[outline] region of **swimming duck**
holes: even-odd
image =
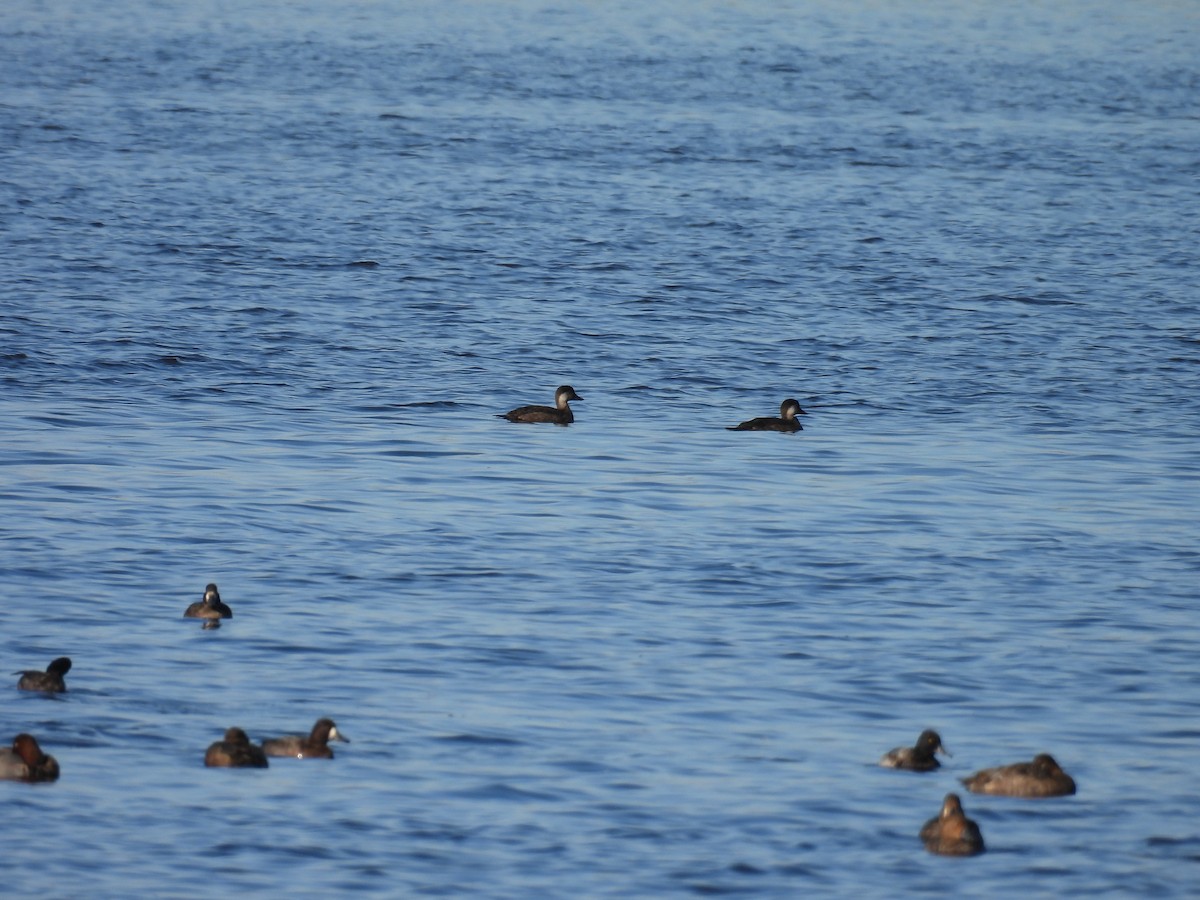
[[[519,407],[499,416],[512,422],[527,423],[552,423],[562,425],[568,425],[574,421],[573,414],[567,403],[572,400],[583,400],[570,385],[562,385],[555,391],[555,407],[532,405]]]
[[[348,739],[341,734],[332,720],[327,718],[321,718],[314,725],[309,735],[292,735],[263,741],[262,747],[267,757],[324,758],[332,759],[334,755],[333,750],[327,745],[330,740],[349,743]]]
[[[22,676],[17,684],[19,689],[29,691],[54,692],[67,692],[63,676],[72,668],[71,658],[61,657],[52,661],[45,671],[30,670],[14,673]]]
[[[729,426],[726,430],[749,431],[769,431],[789,433],[804,430],[796,416],[807,414],[795,399],[790,398],[783,401],[780,408],[780,417],[760,417],[745,421],[736,426]]]
[[[951,755],[943,745],[939,734],[933,730],[926,730],[921,733],[914,747],[898,747],[891,750],[879,760],[879,766],[923,772],[935,770],[941,766],[934,754],[939,750],[947,755]]]
[[[1076,794],[1076,783],[1049,754],[1039,754],[1030,762],[1024,762],[981,770],[968,778],[960,779],[971,792],[983,794],[1029,798],[1052,797]]]
[[[942,855],[961,856],[971,856],[984,852],[985,848],[982,836],[977,824],[966,816],[962,808],[960,799],[954,792],[945,796],[939,815],[927,821],[920,831],[920,837],[929,852]]]
[[[14,738],[11,748],[0,748],[0,780],[9,780],[29,782],[50,782],[58,779],[60,772],[58,764],[55,758],[44,753],[33,736],[23,733]]]
[[[251,743],[245,732],[241,728],[233,727],[225,732],[224,739],[209,746],[205,755],[205,765],[209,767],[252,767],[265,768],[269,765],[262,748]]]
[[[185,609],[184,617],[214,620],[222,618],[232,618],[232,609],[221,600],[216,584],[211,583],[206,586],[202,600],[193,603]]]

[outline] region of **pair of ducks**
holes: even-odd
[[[332,759],[335,755],[327,742],[332,741],[349,743],[349,739],[341,735],[332,719],[322,718],[317,721],[308,735],[291,735],[263,741],[261,746],[252,744],[243,729],[235,727],[227,729],[223,739],[209,746],[205,755],[205,765],[209,767],[243,767],[264,768],[268,767],[267,757],[280,757],[304,759]]]
[[[22,690],[52,693],[67,692],[64,677],[72,668],[72,660],[67,657],[61,657],[52,661],[45,671],[27,670],[16,672],[21,676],[17,687]],[[184,617],[206,619],[205,627],[217,627],[221,618],[232,618],[232,611],[229,606],[222,602],[216,584],[211,583],[206,586],[203,599],[192,604],[185,609]]]
[[[523,423],[551,423],[566,426],[575,420],[568,401],[583,400],[570,385],[562,385],[555,391],[555,407],[536,405],[523,406],[497,416],[512,422]],[[736,426],[730,426],[726,430],[745,431],[768,431],[791,433],[804,429],[796,416],[806,414],[795,399],[788,398],[781,404],[779,417],[760,417],[745,421]]]
[[[20,690],[50,693],[60,693],[68,691],[63,677],[72,669],[72,660],[67,657],[60,657],[52,661],[45,671],[27,670],[15,672],[21,676],[17,686]],[[205,627],[218,627],[220,618],[232,618],[232,611],[229,606],[222,602],[216,584],[211,583],[206,586],[203,599],[192,604],[185,610],[184,617],[206,619]]]
[[[55,758],[43,752],[34,736],[22,732],[14,738],[11,747],[0,747],[0,780],[22,781],[30,783],[52,782],[58,779],[60,772],[59,766]],[[25,670],[14,673],[21,676],[17,685],[19,690],[49,693],[67,692],[64,676],[72,667],[72,660],[66,656],[53,659],[45,671]]]
[[[44,753],[33,736],[23,732],[15,737],[11,747],[0,747],[0,780],[22,781],[31,783],[56,781],[61,771],[55,758]],[[26,670],[15,673],[21,675],[17,686],[20,690],[50,693],[61,693],[67,690],[63,676],[72,668],[72,660],[67,657],[61,657],[52,661],[45,671]]]
[[[984,769],[961,781],[971,792],[988,795],[1028,798],[1039,798],[1072,795],[1076,792],[1075,782],[1049,754],[1040,754],[1031,761]],[[919,834],[927,850],[940,855],[969,856],[984,852],[985,845],[977,823],[967,817],[957,794],[950,793],[945,796],[940,814],[926,822]],[[924,772],[938,769],[940,765],[934,754],[939,751],[950,755],[936,730],[925,730],[919,737],[915,746],[894,748],[882,757],[879,764],[885,767]]]
[[[55,758],[44,753],[34,736],[22,732],[14,738],[11,747],[0,747],[0,780],[21,781],[31,783],[56,781],[60,773],[59,766]],[[61,657],[52,661],[45,671],[26,670],[15,673],[21,675],[17,686],[20,690],[50,693],[59,693],[67,690],[63,676],[72,668],[71,658]]]

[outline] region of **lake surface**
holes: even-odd
[[[1192,3],[698,3],[384,2],[236,4],[9,0],[0,21],[0,575],[3,672],[75,660],[60,698],[0,689],[0,741],[28,730],[63,767],[56,785],[1,783],[0,878],[14,896],[414,895],[499,897],[828,896],[1192,896],[1200,879],[1200,443],[1200,65],[1200,10]],[[1046,751],[1077,779],[1078,796],[1037,802],[963,795],[990,851],[969,861],[928,856],[915,835],[963,775]],[[351,739],[332,762],[276,760],[267,771],[204,769],[203,750],[233,724],[257,739],[304,731],[324,715]],[[934,726],[954,755],[932,775],[885,771],[875,761]],[[582,395],[572,427],[511,425],[494,414],[550,398],[566,382]],[[809,411],[799,435],[725,431],[792,395]],[[216,631],[180,616],[213,580],[236,615]]]

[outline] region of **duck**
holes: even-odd
[[[44,753],[34,737],[22,732],[14,738],[11,749],[6,747],[0,748],[0,780],[21,781],[31,783],[56,781],[60,773],[59,766],[55,758]]]
[[[511,422],[526,423],[551,423],[565,426],[570,424],[575,420],[568,403],[573,400],[579,401],[583,400],[570,385],[561,385],[555,392],[555,407],[535,405],[522,406],[497,416]]]
[[[233,614],[231,608],[222,601],[216,583],[209,583],[206,587],[202,600],[193,603],[186,608],[184,618],[198,618],[210,620],[215,620],[223,618],[232,618]]]
[[[933,771],[941,766],[934,754],[939,751],[948,755],[952,755],[943,745],[939,734],[935,730],[927,729],[921,733],[913,747],[897,747],[887,752],[879,761],[879,766],[922,772]]]
[[[785,433],[791,433],[804,429],[796,416],[808,414],[800,406],[797,400],[788,397],[780,405],[780,417],[760,417],[745,421],[736,426],[728,426],[726,430],[743,431],[769,431]]]
[[[920,837],[928,851],[935,854],[954,856],[971,856],[985,852],[984,842],[978,824],[967,817],[957,794],[950,793],[945,796],[939,815],[927,821],[920,831]]]
[[[1031,761],[984,769],[961,781],[972,793],[1028,798],[1039,798],[1075,795],[1076,785],[1073,779],[1063,770],[1052,756],[1044,753],[1038,755]]]
[[[247,767],[266,768],[269,764],[262,748],[251,743],[243,728],[232,727],[226,730],[223,740],[212,744],[207,749],[204,762],[207,767]]]
[[[333,751],[328,745],[329,740],[350,743],[338,730],[334,722],[328,718],[321,718],[316,722],[308,735],[291,735],[262,741],[262,748],[265,754],[272,757],[319,758],[333,759],[334,755]]]
[[[22,675],[17,685],[20,690],[45,692],[50,693],[66,692],[67,688],[63,676],[72,668],[72,660],[67,657],[61,657],[52,661],[45,671],[27,670],[14,673]]]

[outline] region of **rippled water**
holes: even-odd
[[[62,698],[0,690],[1,739],[29,730],[63,766],[56,785],[2,784],[5,889],[30,896],[196,896],[253,893],[599,897],[731,892],[751,895],[1188,896],[1200,877],[1197,823],[1200,347],[1196,289],[1199,13],[1188,3],[770,3],[416,3],[104,5],[13,0],[0,21],[0,416],[0,569],[5,581],[0,658],[13,671],[74,659]],[[959,776],[1049,750],[1080,783],[1077,797],[1036,802],[965,796],[990,851],[970,861],[928,857],[915,835]],[[268,771],[206,770],[202,751],[232,724],[258,739],[303,730],[326,714],[350,737],[333,762],[275,762]],[[940,773],[918,776],[876,768],[878,755],[932,725],[955,754]],[[513,426],[493,414],[549,399],[560,382],[582,393],[572,428]],[[729,433],[724,426],[773,411],[789,395],[809,409],[802,435]],[[214,632],[179,616],[215,580],[236,617]]]

